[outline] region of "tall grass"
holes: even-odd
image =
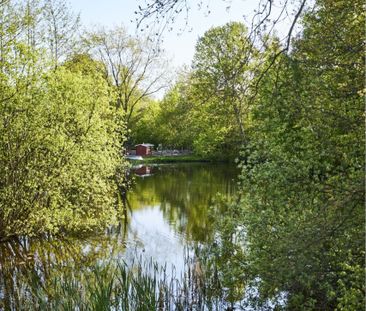
[[[223,296],[218,295],[217,280],[215,286],[215,290],[212,289],[213,280],[204,277],[198,262],[188,256],[185,261],[185,271],[178,276],[174,267],[159,266],[153,260],[145,261],[141,258],[135,263],[128,265],[124,262],[111,261],[97,263],[90,267],[80,270],[67,268],[56,273],[48,280],[42,280],[34,274],[27,275],[26,287],[22,288],[22,292],[18,297],[17,302],[14,306],[16,310],[119,310],[123,311],[168,310],[226,310],[227,305]]]

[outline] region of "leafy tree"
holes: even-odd
[[[124,133],[116,133],[115,111],[110,104],[113,95],[105,78],[99,73],[98,64],[89,59],[81,58],[89,68],[74,59],[74,67],[69,63],[49,72],[49,61],[44,55],[42,48],[32,43],[33,34],[31,30],[37,28],[38,19],[25,7],[10,1],[2,5],[0,12],[0,53],[4,62],[0,62],[0,133],[0,239],[5,239],[15,235],[33,235],[47,232],[54,234],[70,231],[84,231],[94,229],[111,222],[116,216],[116,171],[124,169],[124,163],[121,157],[121,142]]]
[[[161,139],[165,144],[175,147],[183,147],[193,149],[195,153],[210,158],[234,158],[237,154],[240,146],[245,140],[245,133],[249,123],[249,115],[253,100],[251,100],[252,86],[255,80],[256,56],[250,48],[251,44],[247,41],[245,25],[238,23],[230,23],[220,27],[212,28],[198,41],[192,69],[187,75],[182,75],[176,84],[166,95],[164,99],[160,104],[161,109],[154,124],[161,129],[160,135]]]
[[[86,76],[96,76],[103,77],[108,83],[108,74],[105,70],[104,64],[94,59],[88,54],[74,54],[64,62],[62,66],[72,72],[78,72]]]
[[[242,23],[232,22],[220,27],[213,28],[208,31],[199,39],[197,44],[193,62],[193,83],[197,96],[197,100],[208,104],[210,107],[211,114],[225,115],[229,119],[237,124],[237,131],[243,140],[245,137],[245,120],[248,116],[250,108],[248,101],[250,93],[250,86],[254,76],[254,70],[257,65],[255,59],[255,53],[250,49],[251,44],[247,39],[247,29]]]
[[[162,139],[163,144],[172,148],[192,149],[192,142],[196,133],[196,127],[192,111],[194,106],[190,97],[189,99],[189,92],[190,86],[185,77],[181,77],[180,81],[178,81],[176,85],[171,88],[160,104],[160,113],[156,121],[159,131],[159,135]]]
[[[266,75],[259,90],[259,100],[252,112],[252,126],[250,130],[250,143],[242,155],[242,194],[233,216],[227,212],[228,219],[221,227],[234,235],[245,228],[245,234],[239,243],[246,251],[242,258],[246,276],[259,291],[259,300],[255,301],[258,308],[282,294],[286,296],[284,308],[292,310],[361,310],[364,305],[364,274],[365,236],[364,186],[363,103],[364,88],[363,27],[364,14],[360,0],[352,2],[319,0],[314,11],[307,13],[303,20],[303,34],[294,43],[294,49],[289,56],[281,56],[276,61],[282,65]],[[232,226],[232,217],[236,218],[236,225]]]
[[[140,109],[140,116],[136,121],[135,125],[132,125],[132,136],[136,142],[147,141],[152,142],[157,145],[161,144],[166,148],[173,148],[192,149],[192,144],[197,128],[193,115],[194,113],[192,100],[189,96],[190,82],[188,76],[182,75],[176,84],[170,88],[161,101],[146,106]]]
[[[6,108],[7,113],[5,117],[6,127],[2,129],[3,136],[1,141],[3,176],[1,207],[1,236],[7,236],[11,234],[32,234],[44,232],[58,233],[62,230],[88,230],[107,223],[115,213],[114,208],[114,184],[112,178],[116,167],[119,163],[118,146],[114,132],[114,124],[109,104],[107,88],[105,82],[65,71],[60,69],[53,74],[47,74],[38,81],[39,88],[34,87],[26,94],[18,94]]]
[[[147,104],[141,107],[136,112],[130,126],[130,138],[129,145],[133,146],[134,145],[144,142],[148,142],[153,144],[156,146],[159,144],[163,143],[163,137],[160,132],[160,126],[158,123],[158,116],[161,110],[158,102],[150,99]]]

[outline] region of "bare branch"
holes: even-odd
[[[158,92],[165,87],[164,78],[167,73],[163,58],[159,50],[154,48],[153,43],[147,39],[130,37],[123,28],[118,27],[110,31],[106,31],[102,29],[88,35],[90,43],[90,52],[100,59],[104,64],[113,80],[113,85],[117,93],[116,109],[122,107],[125,114],[125,119],[128,125],[136,105],[140,103],[146,98]]]

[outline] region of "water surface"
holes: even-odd
[[[183,164],[165,165],[146,167],[142,166],[134,168],[131,173],[135,180],[132,188],[127,195],[126,201],[127,215],[118,225],[108,228],[105,233],[86,238],[69,238],[61,241],[51,238],[34,240],[26,238],[22,238],[17,241],[0,244],[0,309],[17,309],[17,303],[20,294],[33,282],[46,282],[47,279],[74,271],[81,271],[87,269],[99,262],[115,260],[122,260],[128,263],[133,262],[137,257],[158,262],[160,265],[175,266],[178,272],[183,269],[185,254],[195,245],[203,245],[208,242],[215,232],[208,218],[208,210],[218,192],[228,197],[234,195],[236,183],[235,179],[238,172],[234,166],[218,164],[193,163],[195,164]]]
[[[135,184],[128,195],[127,204],[129,211],[131,211],[126,240],[128,245],[134,245],[143,250],[146,257],[152,257],[155,261],[173,263],[177,266],[182,262],[184,249],[194,243],[205,243],[215,232],[208,219],[208,209],[219,192],[229,197],[234,193],[236,185],[235,177],[237,173],[235,167],[222,164],[214,164],[195,163],[193,164],[165,165],[148,168],[148,172],[142,167],[135,169]]]

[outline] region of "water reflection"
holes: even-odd
[[[134,173],[144,178],[137,177],[133,188],[128,194],[126,202],[127,208],[127,222],[123,221],[116,226],[112,226],[106,230],[90,237],[59,240],[49,237],[39,240],[24,238],[0,244],[0,310],[17,310],[17,306],[21,306],[24,293],[31,292],[32,282],[42,283],[44,287],[56,276],[60,276],[77,271],[85,271],[99,262],[122,259],[128,263],[134,261],[137,255],[152,259],[163,265],[176,265],[178,273],[184,264],[184,252],[191,243],[204,243],[210,235],[214,234],[214,229],[210,224],[207,218],[208,208],[217,192],[231,196],[235,190],[235,183],[234,178],[237,173],[234,167],[223,165],[195,164],[168,165],[149,167],[142,166],[134,169]]]
[[[117,257],[124,250],[123,237],[115,234],[113,236],[105,234],[98,236],[82,239],[78,238],[58,240],[47,236],[43,240],[37,239],[19,238],[19,239],[0,244],[0,310],[8,310],[33,309],[28,305],[30,295],[38,294],[33,292],[33,288],[52,288],[49,283],[59,277],[71,275],[75,271],[80,272],[85,271],[89,268],[95,266],[99,261],[108,260],[113,257]]]
[[[217,193],[222,193],[229,197],[235,192],[236,183],[234,179],[237,173],[235,167],[226,165],[213,165],[197,163],[196,164],[172,165],[153,167],[148,168],[152,177],[141,179],[136,179],[136,183],[133,189],[128,195],[128,203],[135,215],[138,210],[152,208],[159,209],[162,213],[164,219],[170,227],[185,240],[204,242],[213,231],[207,218],[208,208]]]
[[[153,168],[149,166],[144,165],[140,165],[133,168],[133,170],[134,174],[140,177],[147,177],[152,175],[152,170]]]

